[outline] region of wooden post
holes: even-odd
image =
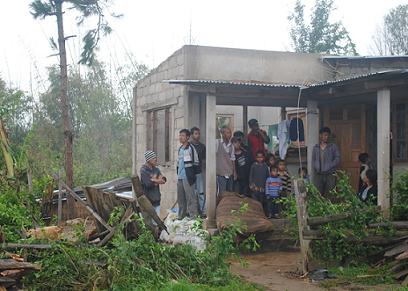
[[[205,191],[206,195],[207,217],[207,228],[216,228],[216,143],[215,139],[216,135],[216,97],[214,94],[208,93],[206,97],[206,161],[206,174]]]
[[[58,175],[58,202],[57,215],[57,219],[58,225],[61,225],[62,221],[62,176],[62,172],[63,171],[59,170]]]
[[[133,89],[133,100],[132,105],[133,111],[132,109],[133,114],[132,131],[132,175],[136,175],[137,173],[137,139],[138,133],[137,128],[138,130],[137,119],[137,113],[138,115],[137,106],[137,89],[136,85]],[[135,197],[134,192],[133,193],[133,197]]]
[[[246,136],[248,133],[248,107],[247,105],[243,105],[243,131]]]
[[[305,185],[303,179],[297,179],[294,181],[297,210],[297,217],[299,232],[299,238],[301,250],[302,260],[302,267],[301,265],[303,275],[308,274],[309,254],[309,248],[310,240],[306,240],[303,236],[304,236],[303,231],[306,230],[310,230],[310,229],[307,223],[308,218],[307,209],[307,202],[306,198],[307,194]]]
[[[315,145],[319,143],[319,137],[318,133],[319,131],[318,118],[318,114],[317,101],[308,100],[307,103],[307,141],[306,139],[307,145],[307,167],[309,176],[312,182],[313,181],[314,171],[312,165],[312,152]]]
[[[378,203],[381,207],[384,217],[388,218],[390,209],[390,134],[391,130],[390,123],[390,112],[391,108],[390,93],[390,89],[382,89],[377,92],[377,151],[378,185]]]

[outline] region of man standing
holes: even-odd
[[[166,183],[167,179],[162,175],[160,171],[157,167],[158,162],[156,153],[152,151],[146,151],[144,155],[145,157],[145,164],[141,167],[140,171],[141,179],[141,183],[146,197],[148,198],[155,210],[158,215],[160,214],[160,207],[161,195],[159,185]]]
[[[205,215],[205,199],[203,179],[203,172],[205,168],[206,148],[204,144],[200,142],[200,129],[197,127],[192,127],[191,130],[191,143],[197,151],[199,161],[199,165],[197,169],[195,188],[198,196],[199,207],[199,211],[201,215]]]
[[[340,162],[340,153],[338,147],[334,144],[328,142],[331,132],[330,128],[326,127],[322,127],[319,132],[320,136],[320,143],[315,145],[313,149],[312,156],[312,166],[315,172],[314,179],[314,183],[318,190],[324,197],[328,198],[329,192],[335,187],[336,183],[335,172]]]
[[[235,159],[234,148],[231,142],[231,138],[232,134],[231,129],[225,127],[221,129],[221,136],[222,138],[216,141],[216,169],[218,194],[225,191],[233,191],[234,178],[236,178],[235,163]]]
[[[178,178],[177,187],[177,201],[179,209],[178,215],[178,219],[182,219],[187,216],[191,218],[198,216],[198,199],[197,194],[194,189],[196,180],[196,174],[199,163],[197,152],[193,146],[189,143],[190,133],[189,129],[182,129],[179,133],[179,140],[181,144],[178,153],[178,159],[177,174]]]
[[[265,144],[269,144],[270,143],[270,139],[267,135],[267,134],[264,130],[260,129],[258,122],[256,119],[253,119],[249,120],[248,124],[251,130],[247,137],[248,143],[252,156],[253,160],[255,160],[257,152],[263,152],[265,156],[266,154]]]

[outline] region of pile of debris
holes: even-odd
[[[0,259],[0,291],[9,289],[13,289],[22,288],[21,279],[30,272],[40,270],[40,265],[34,264],[24,261],[24,259],[16,254],[6,252],[6,255],[10,258],[4,259]]]
[[[177,214],[169,210],[167,217],[164,222],[167,228],[167,231],[162,231],[160,236],[160,240],[173,245],[182,244],[188,244],[192,246],[198,250],[205,250],[206,246],[206,239],[209,235],[208,231],[202,229],[201,225],[200,225],[202,221],[193,219],[185,218],[181,220],[177,220]]]
[[[384,247],[384,252],[383,259],[378,263],[381,264],[387,263],[395,279],[401,281],[402,286],[408,286],[408,233],[404,236],[399,238],[392,241]],[[392,227],[400,231],[408,229],[408,221],[394,221],[394,222],[371,224],[370,227]]]

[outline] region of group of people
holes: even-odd
[[[217,194],[226,191],[233,191],[254,199],[260,202],[263,206],[265,215],[271,218],[279,217],[280,210],[278,199],[292,194],[292,178],[287,169],[285,161],[268,152],[266,145],[270,143],[270,139],[265,131],[261,129],[256,119],[251,119],[248,123],[250,131],[246,137],[242,131],[232,132],[230,128],[226,127],[220,129],[221,138],[216,141],[216,161],[210,161],[216,163]],[[206,147],[200,140],[200,128],[180,129],[179,136],[180,147],[178,151],[177,170],[177,190],[178,218],[205,216],[205,199],[203,174],[206,161]],[[322,195],[327,197],[336,184],[336,178],[335,173],[340,163],[340,153],[338,147],[333,143],[328,142],[331,132],[329,128],[323,127],[319,132],[320,142],[312,148],[312,168],[314,172],[314,178],[313,182]],[[145,156],[146,163],[141,167],[141,181],[146,195],[159,213],[160,210],[160,185],[164,184],[167,180],[157,167],[157,155],[152,151],[146,151]],[[367,154],[361,154],[359,158],[362,164],[360,175],[360,183],[358,197],[364,201],[372,200],[372,197],[376,196],[376,173],[369,165],[369,158]],[[306,167],[300,167],[298,171],[298,177],[309,181]]]

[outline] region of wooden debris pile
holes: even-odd
[[[9,289],[13,289],[22,288],[21,279],[30,272],[40,270],[40,266],[36,264],[25,262],[23,258],[15,254],[11,253],[5,253],[10,257],[6,259],[0,259],[0,291]]]
[[[408,286],[408,235],[401,237],[397,241],[396,239],[384,247],[384,258],[378,264],[388,264],[389,268],[395,279],[401,281],[402,286]],[[381,227],[392,227],[396,229],[400,232],[407,231],[408,229],[408,221],[397,221],[393,222],[372,224],[368,225],[372,228]]]

